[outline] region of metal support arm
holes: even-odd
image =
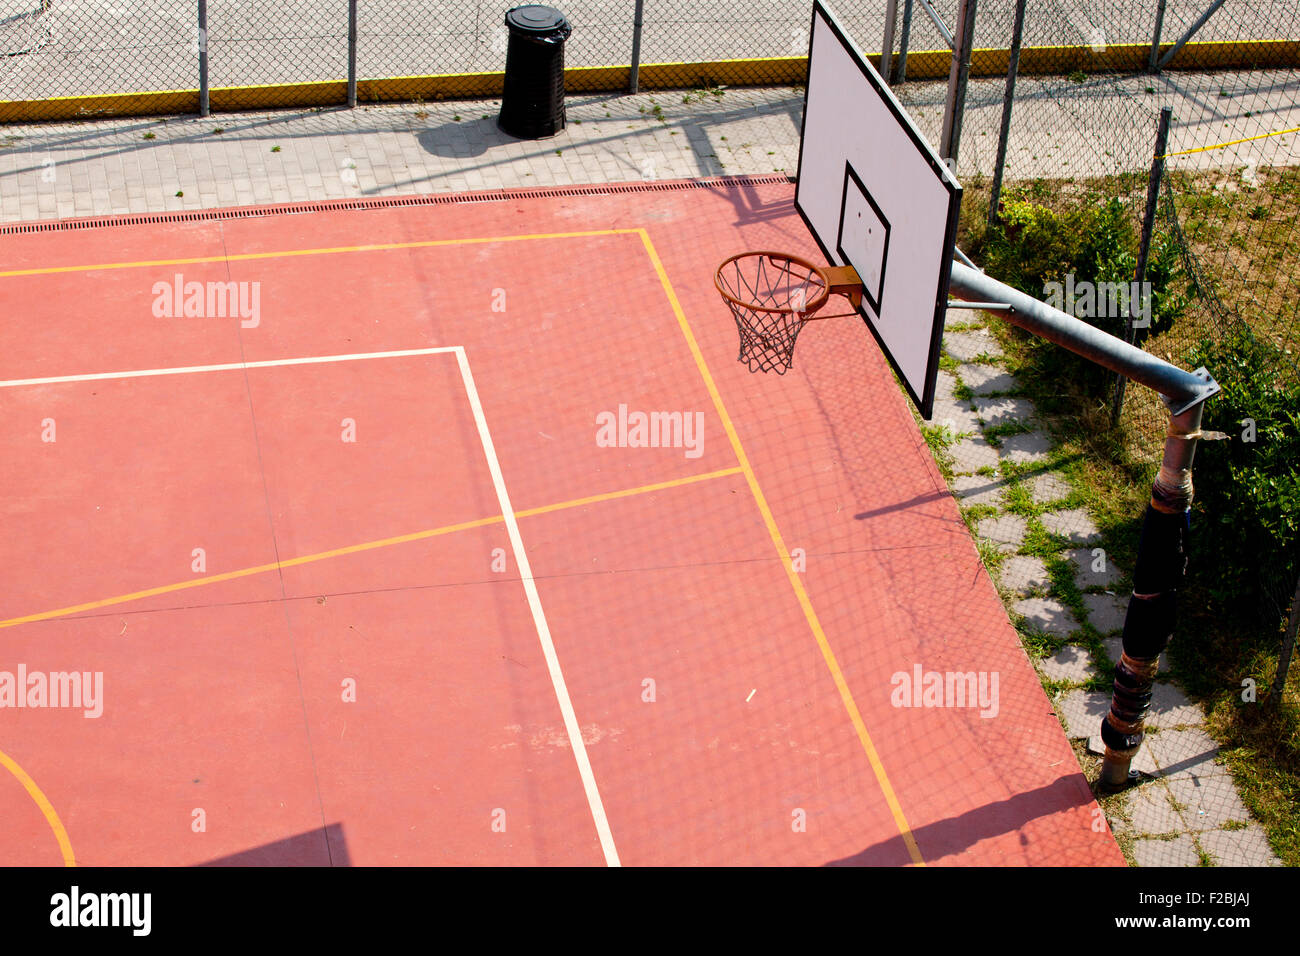
[[[917,0],[933,22],[950,49],[955,49],[955,43],[953,35],[948,29],[930,3],[926,0]]]
[[[1149,387],[1168,398],[1175,414],[1216,394],[1221,389],[1205,371],[1189,372],[1142,350],[961,263],[954,261],[951,265],[949,292],[954,297],[970,301],[1008,303],[1006,310],[987,310],[1004,316],[1014,324],[1141,384]]]
[[[1223,4],[1226,0],[1216,0],[1175,44],[1166,52],[1157,65],[1157,70],[1163,70],[1178,53],[1207,22],[1211,17]]]
[[[1161,465],[1144,518],[1134,576],[1134,588],[1128,604],[1122,638],[1122,652],[1114,672],[1112,703],[1100,729],[1105,749],[1099,783],[1103,789],[1117,790],[1129,782],[1131,761],[1141,745],[1159,658],[1174,632],[1178,599],[1186,568],[1193,492],[1192,465],[1198,439],[1224,436],[1201,433],[1203,402],[1221,389],[1205,369],[1188,372],[954,260],[951,266],[949,293],[959,298],[986,303],[1007,303],[1005,308],[985,308],[1022,328],[1160,393],[1171,413]]]

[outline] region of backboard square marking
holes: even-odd
[[[889,246],[890,223],[850,163],[846,161],[841,208],[841,215],[837,238],[837,250],[843,261],[854,266],[863,284],[863,293],[877,319],[881,318],[883,293]]]

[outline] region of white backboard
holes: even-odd
[[[860,312],[925,419],[931,416],[961,192],[957,182],[863,54],[821,0],[813,8],[809,63],[795,204],[829,264],[853,266],[865,284]]]

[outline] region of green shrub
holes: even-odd
[[[1083,283],[1129,283],[1134,279],[1139,242],[1122,201],[1116,197],[1099,203],[1076,202],[1061,212],[1026,198],[1024,191],[1009,191],[1002,203],[999,225],[989,229],[981,239],[988,274],[1036,298],[1048,298],[1048,286],[1053,283],[1065,284],[1071,274],[1075,285]],[[1186,298],[1174,290],[1180,273],[1179,250],[1171,235],[1154,235],[1148,259],[1147,279],[1152,285],[1151,326],[1134,330],[1134,343],[1167,330],[1186,307]],[[1103,396],[1113,381],[1113,374],[1057,348],[1043,356],[1050,372],[1079,381],[1089,395]],[[1111,335],[1124,336],[1126,316],[1091,316],[1084,314],[1079,317]],[[1068,301],[1060,304],[1070,312]],[[1030,186],[1029,195],[1038,194]]]
[[[1229,440],[1200,443],[1194,469],[1195,505],[1192,546],[1208,592],[1220,608],[1238,619],[1276,627],[1296,581],[1300,535],[1300,381],[1288,357],[1275,345],[1255,337],[1244,326],[1215,342],[1203,341],[1188,354],[1190,363],[1207,367],[1224,390],[1206,403],[1203,428],[1228,433]],[[1254,421],[1254,442],[1244,440],[1245,420]]]

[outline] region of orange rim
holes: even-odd
[[[823,307],[830,296],[830,280],[825,268],[799,256],[787,253],[764,250],[743,252],[729,257],[719,264],[715,273],[715,286],[724,299],[733,305],[750,310],[759,312],[810,315]],[[774,263],[778,261],[788,262],[802,267],[817,275],[823,286],[817,295],[806,303],[802,309],[797,309],[792,306],[766,306],[736,298],[723,284],[723,273],[726,267],[735,261],[754,256],[764,256]]]

